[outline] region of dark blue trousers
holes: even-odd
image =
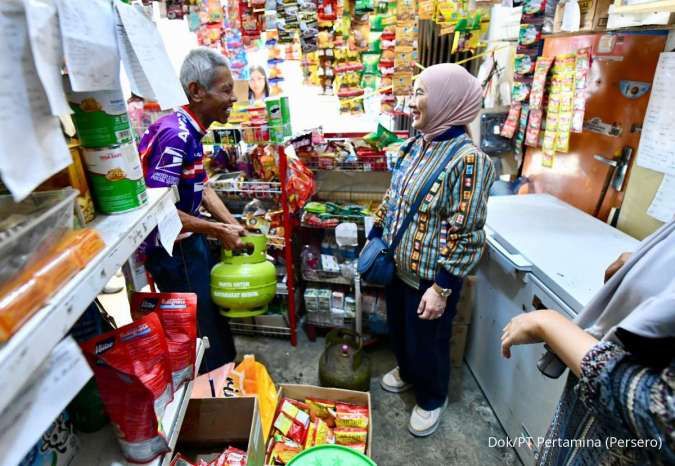
[[[162,248],[154,248],[148,255],[145,266],[152,276],[160,290],[164,292],[191,292],[197,294],[198,300],[198,317],[199,335],[208,337],[210,344],[210,348],[206,350],[204,359],[199,371],[201,373],[214,369],[234,360],[236,356],[236,350],[227,319],[220,314],[210,295],[210,271],[216,262],[209,250],[205,237],[194,233],[189,237],[175,243],[172,257]]]
[[[400,369],[400,375],[404,381],[413,385],[417,403],[421,408],[429,411],[440,407],[447,398],[451,365],[449,352],[453,318],[456,312],[456,307],[461,289],[461,285],[454,289],[447,302],[446,310],[438,320],[421,320],[417,314],[418,306],[425,291],[433,284],[429,281],[421,281],[419,290],[413,288],[403,282],[397,277],[386,289],[387,318],[392,346]]]

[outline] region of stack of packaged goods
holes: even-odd
[[[315,1],[311,0],[299,0],[299,14],[300,41],[301,51],[303,56],[316,51],[317,47],[318,23],[317,8]]]
[[[332,401],[308,398],[303,401],[286,398],[282,398],[279,403],[270,438],[268,443],[266,464],[275,465],[286,465],[296,456],[306,449],[319,445],[335,444],[344,446],[365,454],[368,441],[369,411],[368,407]]]
[[[364,90],[360,87],[363,65],[360,61],[360,53],[355,49],[347,45],[344,45],[335,49],[336,64],[334,69],[335,75],[334,88],[339,100],[339,108],[341,113],[348,113],[357,114],[363,112],[363,99],[358,97],[363,96]]]
[[[117,431],[122,453],[127,460],[134,463],[146,463],[170,450],[160,420],[166,407],[174,399],[174,392],[194,378],[195,372],[197,327],[196,320],[197,304],[196,295],[189,293],[137,293],[132,298],[132,315],[135,319],[133,323],[94,337],[82,343],[81,347],[93,370],[97,387],[106,412]]]
[[[333,95],[333,84],[335,77],[334,65],[335,61],[335,48],[332,29],[333,25],[332,22],[320,22],[319,27],[320,31],[317,37],[317,41],[319,61],[318,76],[320,80],[320,85],[324,95]]]
[[[382,5],[387,5],[387,10],[383,13],[382,26],[382,32],[380,36],[381,44],[381,54],[378,61],[378,64],[373,66],[379,66],[382,78],[379,84],[381,97],[381,105],[380,109],[382,113],[393,113],[396,105],[396,98],[393,94],[393,78],[395,59],[396,35],[396,3],[380,2],[380,9],[383,10]]]
[[[543,90],[552,60],[537,60],[541,52],[542,40],[542,32],[546,2],[542,0],[528,0],[523,3],[523,13],[521,20],[517,52],[514,62],[515,77],[511,97],[512,101],[508,116],[500,135],[509,139],[515,137],[514,152],[517,159],[522,160],[523,144],[527,137],[526,133],[530,133],[530,141],[537,145],[543,116],[542,101],[538,98],[543,95]],[[540,92],[535,92],[534,107],[530,106],[532,88],[535,78]],[[528,130],[528,121],[532,128]]]
[[[147,194],[139,155],[134,141],[123,95],[121,89],[95,92],[75,92],[68,87],[68,99],[74,112],[72,116],[83,148],[83,156],[89,177],[97,210],[106,214],[116,214],[136,209],[147,202]]]
[[[315,51],[307,53],[303,53],[302,66],[303,69],[304,85],[319,86],[321,85],[321,80],[319,76],[319,70],[320,64],[318,48]]]
[[[239,0],[239,19],[241,27],[242,38],[245,45],[249,45],[255,40],[259,39],[261,35],[265,21],[265,0],[256,0],[252,1],[244,0]]]
[[[277,14],[277,25],[279,42],[283,44],[292,44],[296,36],[300,30],[299,20],[298,16],[299,12],[299,6],[297,0],[277,0],[277,4],[276,8]]]
[[[281,66],[284,61],[283,49],[278,42],[276,38],[276,31],[271,31],[266,41],[266,45],[268,52],[268,57],[267,61],[268,67],[268,77],[270,96],[279,96],[284,92],[282,87],[284,80],[283,72]]]
[[[397,25],[395,32],[394,67],[392,78],[393,93],[397,96],[408,96],[412,95],[412,91],[414,70],[417,32],[417,25],[415,5],[414,0],[398,0],[396,10]]]

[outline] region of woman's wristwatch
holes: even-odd
[[[437,283],[432,283],[432,287],[436,293],[444,299],[447,299],[452,293],[452,289],[450,288],[444,288],[440,287]]]

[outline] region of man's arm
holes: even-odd
[[[203,193],[203,205],[206,209],[209,212],[213,215],[215,219],[226,224],[229,224],[239,226],[239,223],[233,215],[229,211],[215,191],[209,186],[205,186]]]
[[[235,225],[230,225],[218,222],[213,222],[197,217],[193,216],[182,211],[178,210],[179,217],[183,226],[182,231],[198,233],[214,237],[221,241],[224,248],[231,250],[239,249],[243,246],[240,239],[240,234],[243,229]]]

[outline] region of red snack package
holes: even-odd
[[[102,401],[117,433],[123,455],[130,462],[145,463],[168,451],[169,447],[158,423],[158,419],[173,396],[168,348],[163,329],[157,315],[152,313],[137,321],[113,331],[95,337],[83,343],[81,347],[93,370]]]
[[[197,296],[193,293],[133,293],[131,307],[132,318],[136,319],[155,311],[159,318],[165,333],[169,351],[171,366],[173,389],[177,390],[183,383],[187,383],[194,378],[195,370],[197,327],[196,315],[197,311]]]
[[[233,447],[229,447],[226,451],[222,453],[218,459],[210,463],[210,466],[247,466],[247,453],[239,449]]]
[[[368,408],[364,406],[359,406],[339,403],[336,407],[336,427],[344,427],[366,429],[369,423],[369,417]]]
[[[518,121],[520,116],[522,104],[519,102],[514,101],[511,105],[507,118],[501,130],[500,136],[510,139],[513,137],[518,127]]]
[[[310,417],[308,413],[308,409],[302,409],[307,406],[294,400],[284,399],[280,405],[279,411],[273,425],[276,430],[286,437],[301,445],[305,444],[310,422]]]

